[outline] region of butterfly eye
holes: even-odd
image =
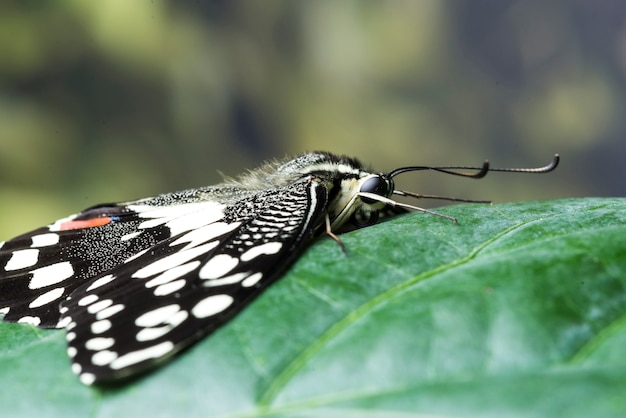
[[[389,182],[381,176],[377,175],[369,178],[365,180],[361,186],[359,191],[362,193],[368,193],[375,194],[380,196],[387,197],[390,195],[391,188]],[[376,202],[376,200],[366,197],[361,197],[362,202],[368,204],[372,204]]]

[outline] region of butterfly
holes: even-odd
[[[327,234],[344,247],[336,233],[347,229],[372,225],[378,221],[379,215],[388,216],[408,210],[419,210],[456,221],[454,218],[394,200],[391,196],[430,197],[396,189],[393,179],[401,173],[428,170],[472,178],[482,178],[490,171],[545,173],[554,170],[559,162],[558,154],[547,166],[536,168],[490,168],[488,161],[480,167],[445,166],[441,167],[417,166],[402,167],[386,173],[378,173],[366,168],[356,159],[324,152],[309,152],[292,159],[270,162],[237,178],[212,186],[191,189],[128,202],[95,206],[0,244],[0,311],[4,321],[26,323],[40,327],[65,329],[72,369],[84,384],[100,384],[135,376],[148,370],[219,328],[239,312],[282,274],[314,238]]]

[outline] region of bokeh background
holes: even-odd
[[[319,149],[350,154],[382,171],[410,164],[479,164],[487,157],[494,166],[534,166],[547,164],[555,152],[562,154],[562,166],[554,173],[542,176],[494,174],[480,181],[426,173],[407,174],[399,182],[400,187],[418,192],[507,201],[589,196],[624,196],[626,171],[626,2],[622,0],[557,0],[271,1],[58,0],[53,2],[5,0],[0,5],[0,240],[101,202],[122,201],[221,181],[220,173],[233,176],[270,158]]]

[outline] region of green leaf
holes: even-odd
[[[345,255],[331,239],[321,239],[302,256],[290,271],[234,320],[168,364],[145,377],[114,388],[94,388],[81,385],[70,370],[62,331],[46,331],[19,324],[0,324],[0,404],[4,413],[12,417],[122,416],[339,417],[477,416],[554,417],[625,416],[626,410],[626,199],[580,199],[498,205],[467,205],[444,208],[440,211],[458,218],[459,224],[419,213],[402,216],[376,226],[341,235],[347,249]]]

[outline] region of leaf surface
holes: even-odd
[[[626,199],[574,199],[497,205],[467,205],[444,208],[440,211],[458,218],[459,224],[419,213],[402,216],[376,226],[342,235],[346,254],[330,239],[319,240],[301,257],[289,272],[225,327],[149,375],[117,387],[100,388],[84,387],[72,374],[65,351],[64,331],[47,331],[20,324],[0,324],[0,406],[11,417],[45,416],[50,417],[177,416],[182,412],[191,417],[422,417],[426,416],[527,417],[624,416],[626,406]]]

